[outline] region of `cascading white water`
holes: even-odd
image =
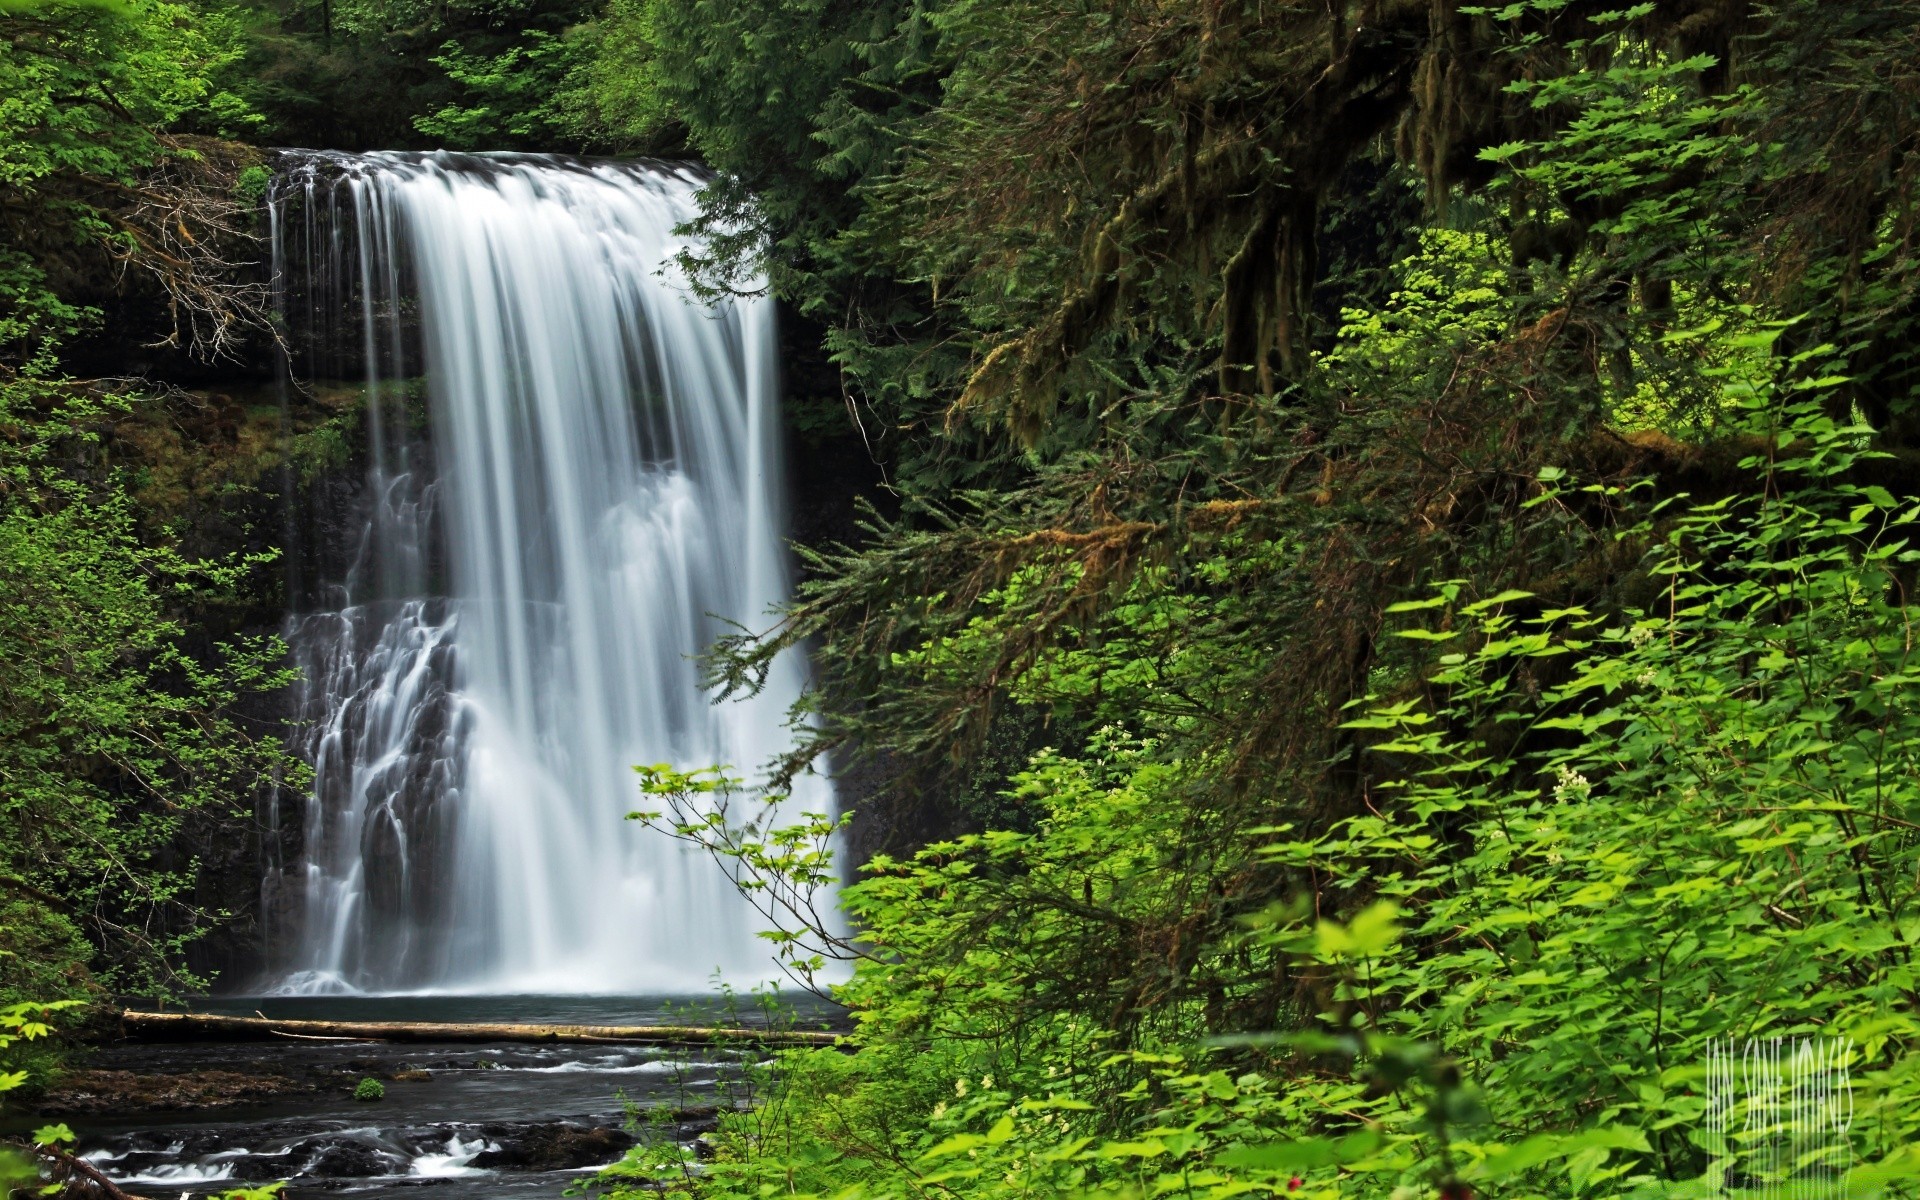
[[[696,300],[677,268],[699,181],[672,169],[533,156],[311,155],[275,203],[276,262],[285,266],[286,199],[304,194],[309,243],[321,191],[336,210],[327,250],[356,277],[368,388],[373,507],[355,568],[330,605],[289,624],[305,670],[316,788],[307,809],[304,858],[289,880],[300,930],[281,957],[287,991],[657,992],[700,989],[712,975],[759,980],[775,973],[753,914],[718,866],[697,852],[622,819],[639,804],[633,764],[759,768],[785,745],[785,713],[802,685],[802,665],[782,662],[754,698],[712,705],[692,661],[731,621],[759,625],[786,594],[771,302],[751,297]],[[428,399],[431,471],[405,446],[400,325],[415,300]],[[808,812],[829,806],[822,780],[793,797]],[[337,219],[343,189],[353,223]]]

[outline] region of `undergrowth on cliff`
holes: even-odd
[[[73,379],[61,362],[64,347],[100,328],[103,314],[82,299],[112,293],[84,274],[134,271],[171,304],[166,343],[211,357],[234,353],[258,318],[259,283],[234,275],[233,238],[243,238],[242,201],[212,186],[247,153],[197,135],[247,129],[247,107],[215,79],[242,52],[237,32],[192,6],[152,3],[74,5],[30,3],[0,6],[0,201],[8,239],[0,257],[0,733],[0,1003],[96,998],[106,989],[167,995],[205,984],[182,970],[181,948],[225,914],[208,911],[183,834],[193,823],[242,824],[259,782],[291,765],[272,734],[248,727],[233,715],[240,698],[285,684],[273,639],[197,645],[185,614],[230,592],[261,556],[199,561],[144,523],[132,480],[107,454],[111,432],[139,400],[140,383]]]
[[[228,588],[254,564],[242,558],[228,563],[195,562],[142,538],[137,514],[121,481],[75,471],[99,436],[96,424],[120,402],[72,396],[45,406],[64,389],[57,381],[14,380],[0,383],[0,426],[10,435],[0,458],[0,637],[10,649],[0,670],[0,810],[7,815],[0,838],[1,885],[41,909],[37,921],[78,930],[95,941],[103,984],[128,991],[172,991],[199,981],[176,978],[179,950],[213,918],[194,901],[195,864],[170,857],[185,823],[204,813],[230,820],[250,809],[252,788],[286,764],[276,738],[249,730],[228,714],[242,695],[284,685],[279,646],[270,642],[231,642],[210,662],[185,652],[179,606]]]

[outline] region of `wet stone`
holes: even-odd
[[[238,1158],[233,1161],[232,1180],[241,1183],[264,1183],[292,1178],[301,1171],[301,1158],[290,1151],[279,1155],[257,1154]]]
[[[485,1126],[482,1131],[489,1140],[498,1143],[501,1148],[481,1152],[470,1161],[473,1167],[563,1170],[604,1165],[617,1159],[636,1143],[636,1138],[626,1131],[606,1126],[583,1127],[568,1123],[554,1123],[515,1127],[500,1125]]]
[[[324,1147],[307,1165],[301,1174],[322,1177],[373,1177],[403,1173],[407,1168],[407,1160],[401,1156],[384,1152],[362,1144],[350,1143],[338,1143]]]

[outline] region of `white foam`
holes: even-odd
[[[449,1139],[445,1152],[418,1156],[411,1163],[409,1175],[438,1178],[464,1177],[489,1174],[485,1169],[468,1166],[474,1157],[481,1153],[499,1149],[498,1145],[481,1138],[465,1142],[456,1135]]]
[[[567,1074],[580,1073],[666,1075],[679,1071],[690,1071],[713,1067],[713,1064],[676,1060],[657,1060],[634,1064],[613,1064],[606,1060],[591,1062],[575,1060],[553,1065],[534,1067],[501,1067],[494,1070],[528,1073],[544,1073]]]
[[[232,1179],[235,1164],[230,1158],[222,1163],[205,1160],[193,1163],[157,1165],[137,1175],[116,1181],[134,1186],[143,1184],[169,1186],[220,1182]]]
[[[291,973],[261,995],[267,997],[356,996],[364,994],[339,972],[327,970],[304,970]]]

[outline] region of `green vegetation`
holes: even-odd
[[[243,696],[282,685],[281,650],[272,640],[214,639],[187,616],[229,594],[259,556],[200,562],[149,528],[107,446],[116,422],[145,402],[130,387],[70,377],[59,357],[66,342],[99,332],[101,313],[86,300],[112,292],[100,282],[130,270],[165,299],[172,323],[166,342],[214,358],[240,352],[257,283],[233,276],[232,244],[250,222],[240,201],[211,184],[236,173],[253,152],[203,136],[248,128],[247,108],[216,79],[243,51],[237,34],[213,15],[175,4],[13,5],[0,10],[0,206],[9,232],[0,255],[0,648],[0,1004],[57,1001],[47,1012],[67,1012],[106,989],[164,995],[203,985],[182,967],[181,948],[222,916],[198,898],[191,832],[245,819],[258,782],[289,767],[276,740],[244,727],[234,711]],[[15,1084],[38,1084],[54,1056],[8,1041],[1,1051]]]
[[[369,1102],[382,1100],[385,1096],[385,1086],[378,1080],[370,1077],[361,1079],[353,1089],[353,1097],[356,1101]]]
[[[763,245],[779,292],[817,321],[867,430],[880,432],[898,502],[855,546],[813,551],[799,604],[775,634],[727,642],[713,665],[724,686],[751,687],[773,652],[810,644],[822,675],[789,770],[865,756],[890,782],[867,806],[919,805],[1017,728],[1028,759],[968,806],[978,831],[873,858],[843,895],[857,938],[819,918],[834,821],[767,833],[755,799],[718,774],[646,770],[647,820],[736,863],[799,975],[852,959],[853,1053],[788,1054],[769,1103],[727,1123],[692,1186],[704,1195],[1665,1195],[1778,1186],[1845,1158],[1857,1193],[1913,1187],[1917,1074],[1913,643],[1915,219],[1902,140],[1920,127],[1908,4],[1103,5],[1016,2],[841,6],[683,1],[652,10],[655,94],[724,177],[708,194],[716,287]],[[1709,1064],[1749,1038],[1850,1040],[1854,1111],[1845,1147],[1769,1168],[1741,1123],[1717,1127]],[[606,1184],[680,1176],[672,1145],[638,1151]]]
[[[78,1006],[77,1000],[51,1003],[9,1005],[0,1009],[0,1051],[15,1051],[19,1043],[44,1040],[55,1032],[49,1021],[56,1013]],[[18,1187],[38,1180],[38,1169],[29,1158],[8,1147],[0,1146],[0,1186],[11,1196]],[[36,1147],[52,1146],[72,1140],[74,1135],[64,1124],[43,1126],[32,1134],[32,1145]],[[24,1070],[0,1070],[0,1097],[28,1085],[32,1073]]]
[[[26,378],[8,386],[4,416],[11,438],[0,462],[8,490],[0,512],[0,573],[7,602],[0,609],[0,638],[13,649],[0,673],[0,761],[6,818],[0,841],[8,887],[48,905],[38,918],[56,929],[70,924],[95,938],[112,985],[128,990],[170,989],[175,952],[208,918],[192,903],[193,863],[165,863],[166,851],[189,819],[243,807],[253,782],[279,763],[277,743],[250,736],[225,714],[242,694],[278,684],[275,646],[238,642],[221,648],[215,663],[200,663],[181,648],[185,629],[169,608],[228,586],[245,564],[197,564],[140,540],[124,489],[81,482],[63,465],[95,439],[87,427],[102,410],[82,397],[43,407],[59,395],[52,384]]]

